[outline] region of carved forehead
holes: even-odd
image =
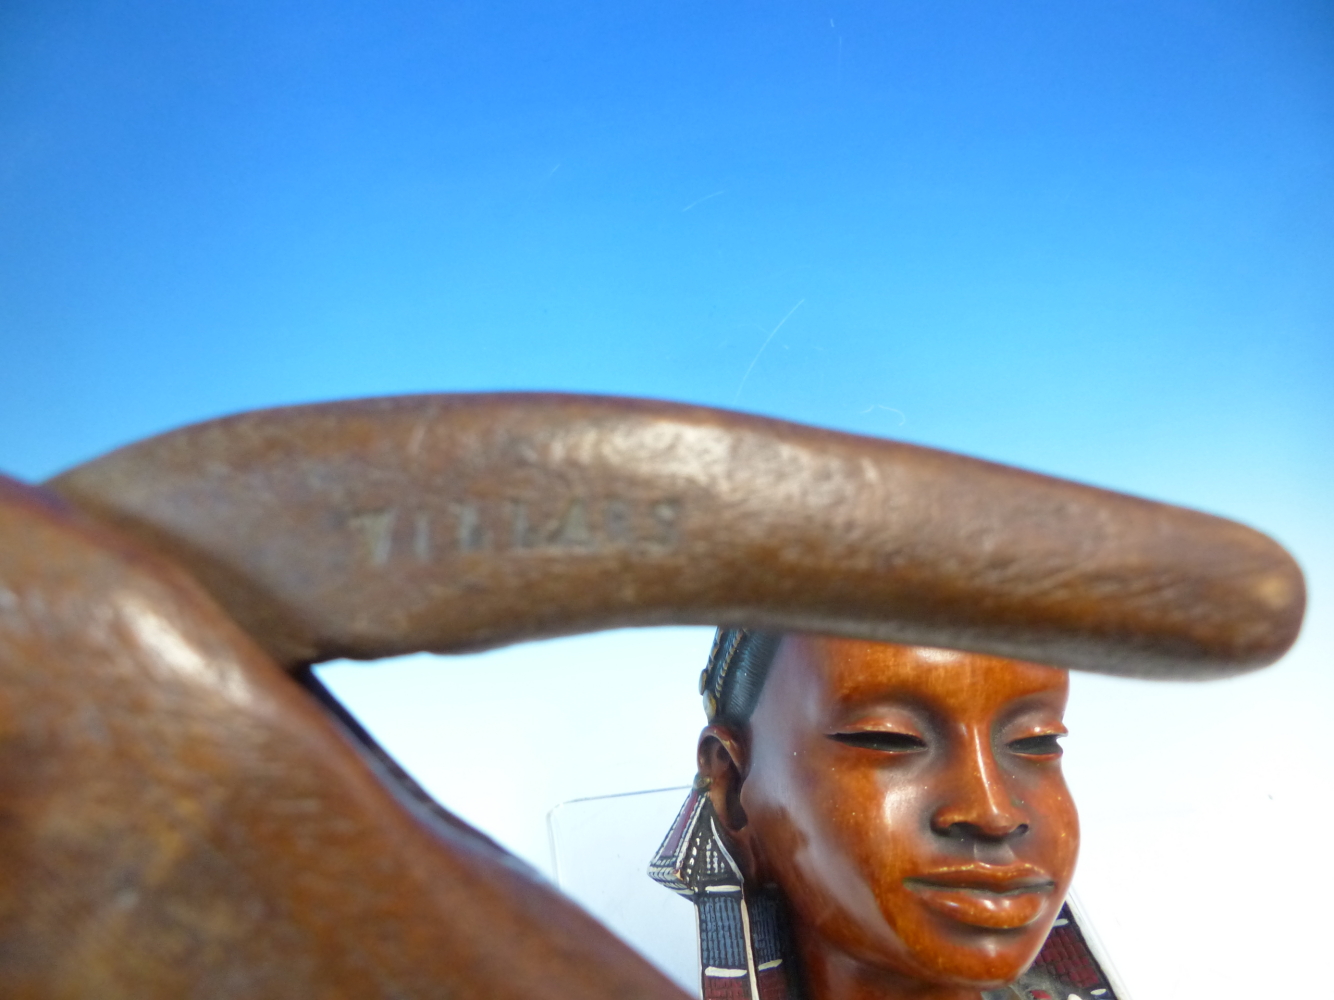
[[[1063,707],[1068,688],[1067,670],[975,653],[804,635],[789,635],[780,647],[761,701],[798,699],[811,709],[848,707],[892,700],[920,703],[946,709],[977,711],[998,708],[1018,700],[1044,695]]]

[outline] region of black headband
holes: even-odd
[[[756,705],[766,677],[782,639],[782,634],[748,629],[719,628],[707,664],[700,677],[700,690],[709,722],[740,724],[747,722]]]

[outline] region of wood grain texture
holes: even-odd
[[[1134,676],[1208,678],[1259,667],[1279,657],[1296,638],[1306,599],[1301,571],[1284,549],[1257,531],[1220,518],[939,451],[711,409],[650,401],[546,394],[493,394],[369,399],[254,412],[188,427],[130,446],[58,476],[48,485],[71,502],[184,565],[270,654],[290,667],[336,657],[370,658],[419,650],[450,652],[609,627],[674,623],[744,624],[972,650],[1079,669]]]

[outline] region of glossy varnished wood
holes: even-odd
[[[752,887],[775,886],[785,901],[808,1000],[977,1000],[982,989],[1005,986],[1030,966],[1059,912],[1074,870],[1079,840],[1077,814],[1061,773],[1059,742],[1068,686],[1065,670],[979,654],[800,635],[784,638],[749,723],[709,725],[701,736],[698,762],[717,812]]]

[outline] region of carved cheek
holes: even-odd
[[[881,813],[882,799],[877,790],[851,780],[845,772],[822,788],[820,795],[807,801],[813,809],[802,819],[799,846],[791,858],[802,886],[804,917],[832,939],[860,949],[883,938],[887,930],[880,900],[886,869],[887,834]]]
[[[1052,847],[1053,866],[1068,881],[1074,870],[1080,843],[1080,828],[1077,810],[1063,779],[1057,778],[1056,785],[1041,804],[1045,811],[1044,818],[1050,828],[1048,836],[1054,840]]]
[[[903,890],[904,865],[919,854],[914,842],[915,814],[918,810],[919,790],[914,782],[905,781],[876,767],[840,768],[827,803],[823,873],[827,889],[838,897],[845,912],[856,927],[856,936],[860,941],[884,943],[895,935],[889,915]]]
[[[893,774],[884,776],[880,793],[879,826],[875,847],[878,863],[878,876],[882,904],[903,891],[902,879],[915,873],[924,862],[925,846],[922,839],[929,834],[929,807],[924,783],[915,775]]]

